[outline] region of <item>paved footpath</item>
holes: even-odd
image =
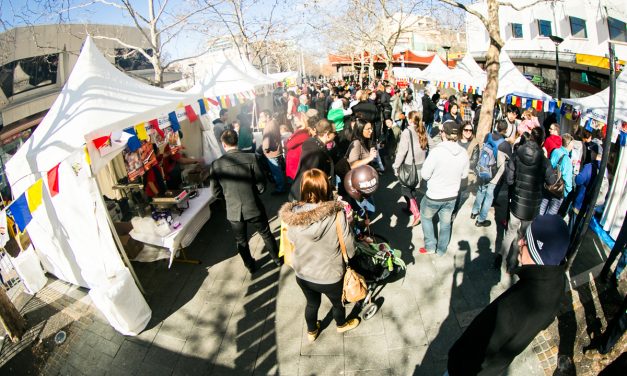
[[[351,332],[338,334],[332,321],[329,302],[324,299],[320,312],[323,330],[319,338],[311,345],[307,341],[303,316],[305,301],[290,267],[274,268],[267,254],[261,254],[263,243],[257,234],[251,240],[253,252],[265,265],[251,277],[236,252],[222,203],[214,203],[212,217],[188,251],[188,257],[202,259],[202,265],[176,264],[169,271],[163,263],[133,264],[146,290],[153,317],[146,330],[136,337],[125,337],[114,331],[94,308],[84,291],[57,281],[46,288],[74,298],[69,302],[77,319],[66,327],[68,340],[53,351],[41,373],[53,375],[205,375],[441,375],[445,370],[448,349],[480,310],[512,284],[508,275],[491,269],[497,227],[476,228],[469,217],[472,194],[457,217],[449,250],[445,256],[419,255],[412,245],[422,246],[421,227],[408,228],[408,217],[397,202],[399,189],[387,174],[375,198],[382,215],[374,220],[373,230],[389,239],[394,247],[403,250],[403,258],[408,266],[407,271],[385,285],[376,301],[382,306],[376,315]],[[511,364],[508,375],[546,375],[532,345]],[[279,223],[275,215],[281,203],[279,198],[266,195],[265,199],[273,230],[278,231]]]

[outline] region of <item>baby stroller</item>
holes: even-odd
[[[368,320],[374,316],[378,310],[378,306],[372,299],[378,295],[385,285],[385,280],[392,275],[407,268],[401,257],[401,251],[391,248],[387,242],[379,236],[371,235],[356,243],[357,245],[355,255],[351,260],[351,267],[365,278],[368,288],[366,297],[356,304],[361,316],[364,320]]]

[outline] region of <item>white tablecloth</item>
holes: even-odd
[[[195,238],[200,230],[209,219],[211,214],[210,209],[210,205],[215,199],[212,194],[210,188],[199,188],[197,197],[189,200],[189,208],[185,209],[181,215],[173,214],[173,222],[180,222],[181,226],[164,236],[153,233],[138,232],[134,228],[129,234],[133,239],[148,244],[168,249],[170,253],[169,266],[170,267],[175,257],[177,250],[189,246]]]

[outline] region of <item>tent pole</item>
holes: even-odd
[[[137,286],[144,296],[147,295],[140,281],[139,280],[129,259],[118,235],[112,220],[108,212],[106,215],[110,230],[117,246],[119,252],[122,256],[124,263],[128,268]],[[96,185],[98,189],[98,195],[102,205],[106,209],[106,205],[102,197],[102,193],[100,189],[99,185],[96,179],[92,176]]]
[[[611,144],[611,136],[613,131],[616,90],[615,63],[615,49],[612,41],[608,42],[609,48],[609,63],[610,67],[609,90],[609,99],[606,130],[606,136],[603,145],[603,152],[598,171],[591,191],[587,193],[581,210],[575,221],[574,234],[572,234],[567,254],[566,269],[570,270],[585,235],[587,231],[595,209],[595,203],[601,187],[603,177],[606,172]]]

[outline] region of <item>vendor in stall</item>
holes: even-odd
[[[202,162],[200,159],[187,157],[185,156],[179,151],[173,153],[169,145],[166,145],[163,156],[162,166],[167,189],[172,190],[180,189],[182,184],[182,172],[183,168],[182,165],[193,164],[198,164]]]
[[[150,198],[163,195],[166,190],[166,185],[163,176],[162,169],[160,164],[156,164],[146,171],[143,177],[144,191],[146,196]],[[163,157],[164,156],[158,154],[158,147],[154,144],[152,144],[155,155],[157,155],[157,159],[160,163]]]

